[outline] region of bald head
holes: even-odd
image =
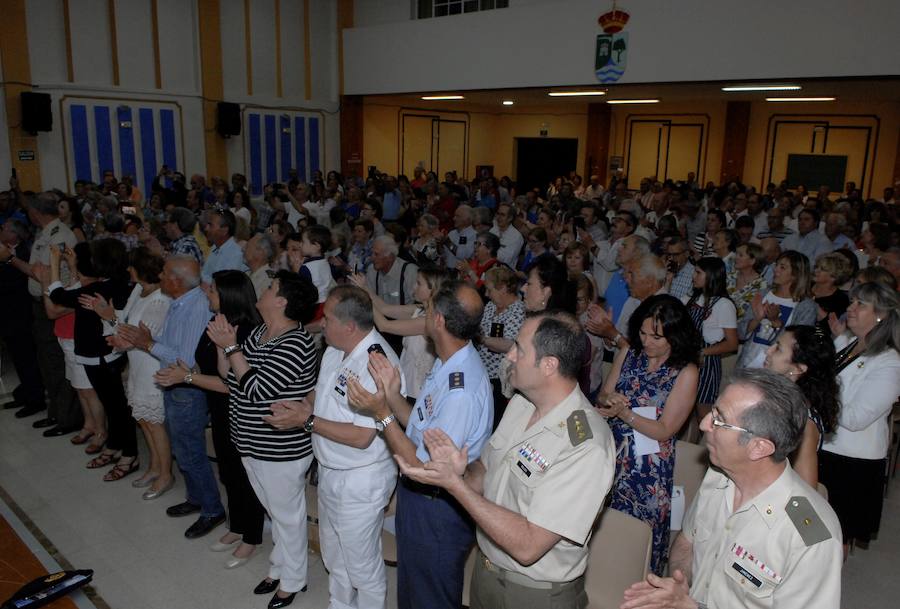
[[[459,281],[450,281],[444,283],[440,289],[432,296],[432,307],[434,312],[441,315],[444,320],[444,331],[452,337],[459,340],[468,341],[475,337],[480,330],[480,322],[483,311],[483,302],[477,291],[466,283]]]

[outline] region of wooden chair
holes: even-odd
[[[647,575],[652,549],[652,529],[648,524],[631,516],[606,507],[601,515],[589,545],[588,566],[585,575],[585,587],[589,600],[588,609],[614,609],[619,607],[623,599],[624,590],[632,584],[643,579]]]
[[[685,510],[689,507],[695,496],[709,467],[708,447],[678,440],[675,447],[676,455],[674,478],[674,485],[683,486],[685,494]]]

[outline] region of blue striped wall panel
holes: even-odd
[[[130,175],[135,178],[134,182],[137,186],[139,182],[136,177],[136,171],[134,141],[134,130],[132,120],[132,109],[127,106],[119,106],[117,109],[118,131],[119,150],[120,158],[120,172],[122,176]],[[145,196],[150,195],[146,191]]]
[[[155,132],[153,116],[153,111],[149,108],[140,108],[138,112],[139,116],[140,138],[141,142],[143,187],[145,193],[150,193],[152,188],[152,183],[159,169],[156,162],[156,153]]]
[[[320,170],[319,145],[319,118],[311,117],[308,122],[309,126],[310,177],[315,171]]]
[[[262,194],[263,190],[262,165],[262,156],[260,132],[260,114],[250,114],[248,117],[249,126],[248,133],[249,138],[250,180],[251,194],[256,195]]]
[[[292,157],[291,152],[291,131],[290,133],[291,122],[290,117],[286,115],[279,116],[280,144],[280,165],[281,173],[280,180],[286,182],[290,180],[290,171],[292,167],[291,161]]]
[[[305,128],[306,122],[303,117],[297,116],[295,119],[295,144],[297,163],[296,167],[298,171],[298,177],[303,180],[308,180],[307,166],[306,141]]]
[[[103,106],[95,106],[94,109],[97,158],[99,169],[99,178],[102,178],[104,172],[108,170],[115,170],[110,121],[110,111],[109,107]]]
[[[83,105],[71,105],[70,110],[71,125],[73,140],[73,157],[75,169],[75,179],[80,180],[93,181],[92,170],[92,165],[90,155],[90,147],[87,117],[87,108]]]

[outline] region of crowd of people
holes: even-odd
[[[626,590],[623,607],[722,606],[727,596],[766,596],[795,605],[838,607],[841,563],[851,545],[866,546],[878,533],[891,437],[891,411],[900,392],[900,249],[896,207],[900,183],[867,201],[852,182],[841,195],[770,183],[763,192],[737,182],[718,185],[641,179],[635,190],[618,174],[606,188],[597,177],[562,176],[544,189],[518,190],[510,178],[465,180],[416,168],[412,179],[371,170],[366,179],[332,173],[266,185],[260,198],[249,195],[246,178],[187,177],[163,167],[146,196],[127,178],[105,171],[102,184],[75,182],[74,191],[23,192],[14,178],[0,197],[0,287],[4,292],[1,338],[20,380],[6,408],[21,419],[47,412],[32,424],[47,437],[69,436],[110,483],[129,477],[148,502],[173,489],[176,465],[186,486],[185,500],[166,509],[168,517],[197,516],[184,535],[197,539],[228,523],[210,550],[230,553],[223,566],[238,569],[254,558],[268,516],[275,544],[266,577],[253,592],[272,595],[269,608],[286,607],[307,585],[306,485],[316,484],[321,548],[333,607],[385,607],[387,587],[380,540],[387,505],[396,495],[399,607],[460,607],[465,562],[474,542],[478,551],[471,598],[473,608],[521,605],[552,597],[567,607],[583,607],[587,543],[603,505],[645,521],[652,530],[651,576]],[[713,466],[674,541],[671,521],[676,439],[707,443]],[[206,452],[206,427],[212,428],[218,480]],[[137,428],[145,440],[150,462],[140,464]]]

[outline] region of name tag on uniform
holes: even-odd
[[[417,407],[417,411],[418,417],[420,422],[424,421],[424,416],[422,412],[421,407]]]
[[[741,576],[756,587],[759,588],[762,586],[762,581],[755,576],[736,562],[732,566]]]
[[[523,463],[521,461],[517,461],[517,466],[526,474],[529,478],[532,474],[531,470]]]

